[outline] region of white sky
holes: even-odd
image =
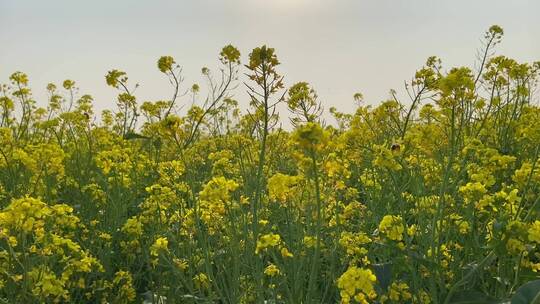
[[[310,82],[317,91],[326,109],[332,106],[349,113],[355,109],[352,94],[362,92],[367,103],[375,104],[389,97],[388,92],[391,88],[403,92],[403,80],[409,79],[431,54],[441,57],[446,68],[458,65],[473,66],[483,33],[491,24],[499,24],[505,29],[505,37],[497,52],[523,62],[540,61],[540,0],[458,0],[448,1],[426,0],[211,0],[176,1],[102,0],[85,1],[63,0],[0,0],[0,83],[7,83],[10,74],[18,70],[28,73],[35,97],[41,105],[45,104],[45,85],[50,82],[59,84],[67,78],[75,80],[81,93],[94,95],[97,109],[114,108],[116,92],[105,84],[104,76],[108,70],[115,68],[126,71],[132,83],[138,82],[141,86],[137,91],[138,101],[168,99],[172,95],[168,80],[157,70],[156,61],[162,55],[171,55],[183,66],[186,87],[195,82],[203,84],[200,74],[200,67],[218,68],[218,53],[222,46],[231,43],[239,48],[245,63],[252,48],[265,44],[274,47],[282,64],[278,70],[285,75],[287,86],[301,80]],[[241,85],[236,98],[245,106],[247,98]]]

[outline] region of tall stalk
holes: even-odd
[[[264,178],[264,166],[266,161],[267,145],[267,137],[274,124],[272,120],[275,116],[276,106],[283,98],[283,95],[273,103],[270,100],[271,96],[283,87],[283,77],[278,74],[275,69],[279,62],[273,48],[262,46],[253,50],[249,56],[249,64],[245,66],[251,71],[248,76],[256,85],[245,84],[247,88],[247,92],[251,99],[251,104],[255,109],[255,113],[249,115],[255,125],[260,138],[258,160],[256,172],[255,190],[252,199],[252,215],[253,237],[256,243],[258,236],[258,211],[260,204],[265,183]]]

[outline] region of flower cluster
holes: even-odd
[[[155,66],[173,87],[170,99],[148,100],[140,104],[126,72],[111,69],[104,82],[118,93],[116,109],[106,109],[96,118],[91,95],[78,95],[78,83],[68,79],[57,85],[48,83],[46,104],[33,98],[28,74],[14,72],[0,88],[0,303],[143,303],[154,302],[189,303],[451,303],[470,296],[508,303],[523,285],[540,274],[540,148],[540,108],[534,101],[534,90],[540,75],[540,63],[520,63],[503,56],[490,56],[492,48],[501,38],[503,30],[494,25],[486,34],[486,56],[478,72],[465,67],[443,68],[441,59],[430,56],[406,87],[413,103],[402,103],[400,93],[391,91],[391,99],[375,105],[364,102],[361,92],[354,95],[357,107],[353,113],[342,113],[333,107],[328,118],[313,86],[301,81],[286,90],[275,49],[265,46],[253,49],[245,66],[240,66],[241,52],[230,44],[219,52],[217,73],[205,67],[201,71],[207,87],[191,84],[184,90],[182,69],[172,56],[161,56]],[[245,80],[249,95],[249,111],[240,109],[232,90]],[[283,127],[279,109],[284,101],[290,112],[290,126]]]

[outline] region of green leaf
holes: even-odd
[[[129,132],[124,135],[124,139],[128,140],[135,139],[149,139],[149,137],[141,135],[137,133],[133,132]]]
[[[392,275],[392,263],[383,263],[379,264],[373,264],[372,266],[378,281],[382,290],[386,290],[390,284],[391,283]]]
[[[452,298],[450,302],[452,304],[492,304],[501,303],[501,301],[494,298],[479,291],[467,290],[468,291],[463,291],[455,294]]]
[[[540,304],[540,280],[535,280],[524,284],[520,287],[512,297],[511,304]]]

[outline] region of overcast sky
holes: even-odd
[[[141,85],[136,94],[139,101],[167,99],[172,95],[169,83],[156,67],[156,60],[163,55],[172,55],[183,68],[186,86],[201,82],[200,67],[217,68],[220,48],[229,43],[239,47],[244,63],[251,48],[265,44],[274,47],[282,64],[279,68],[288,85],[301,80],[311,82],[327,110],[332,105],[343,111],[353,111],[352,94],[362,91],[368,103],[375,104],[389,97],[389,89],[403,90],[403,81],[410,78],[428,56],[435,55],[441,57],[446,68],[459,65],[474,66],[476,53],[485,30],[492,24],[499,24],[505,29],[505,38],[496,51],[522,62],[540,61],[540,0],[457,0],[447,1],[425,0],[215,0],[170,1],[108,0],[77,1],[71,0],[0,0],[0,83],[6,83],[11,73],[18,70],[28,73],[35,98],[43,105],[46,83],[53,82],[59,84],[66,78],[75,80],[82,94],[93,94],[98,109],[114,107],[116,92],[105,85],[104,74],[114,68],[126,71],[132,81]],[[244,88],[236,97],[245,105]]]

